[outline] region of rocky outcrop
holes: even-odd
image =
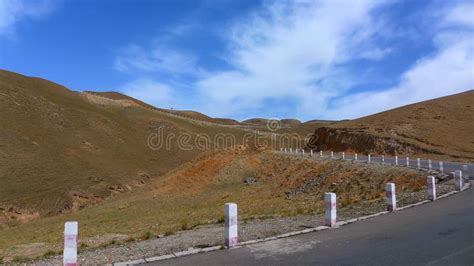
[[[406,142],[394,137],[381,137],[365,132],[364,129],[344,128],[338,128],[322,127],[315,130],[315,132],[307,144],[306,149],[318,150],[329,150],[337,152],[350,151],[362,153],[385,154],[393,154],[397,153],[401,154],[422,153],[439,153],[438,151],[432,150],[428,150]]]

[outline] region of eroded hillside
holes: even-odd
[[[81,241],[92,247],[108,244],[109,239],[127,241],[194,228],[199,224],[219,223],[222,219],[222,205],[226,202],[238,202],[242,220],[266,217],[291,216],[322,212],[324,192],[333,191],[338,194],[338,205],[347,206],[363,201],[378,201],[384,194],[384,184],[393,180],[400,191],[418,191],[425,182],[425,174],[417,170],[375,165],[357,164],[345,161],[318,161],[308,158],[281,155],[272,151],[284,147],[303,147],[287,141],[296,136],[297,142],[316,129],[324,143],[334,149],[391,152],[383,138],[389,135],[397,152],[408,150],[428,153],[438,149],[441,156],[459,156],[467,159],[472,149],[465,141],[472,141],[472,134],[464,128],[473,127],[472,118],[461,114],[458,109],[471,110],[472,92],[439,104],[416,106],[407,111],[403,108],[353,121],[313,121],[252,119],[242,122],[208,117],[196,112],[159,109],[119,93],[73,92],[64,87],[42,79],[28,77],[0,70],[0,212],[0,255],[11,259],[17,255],[33,257],[60,249],[61,233],[65,220],[81,221]],[[431,128],[445,132],[454,132],[463,142],[439,134]],[[202,143],[202,136],[207,136],[208,143]],[[402,149],[399,145],[406,142],[407,147]],[[436,124],[428,119],[440,120]]]
[[[39,256],[50,250],[61,250],[61,232],[64,221],[69,220],[81,221],[80,243],[86,243],[90,247],[108,244],[112,241],[130,241],[160,235],[171,235],[180,230],[190,230],[199,225],[214,224],[222,222],[224,202],[236,202],[239,206],[239,220],[243,222],[259,218],[284,217],[322,213],[324,209],[323,192],[332,191],[338,193],[338,205],[343,207],[363,201],[377,201],[384,196],[385,183],[389,181],[397,182],[397,191],[416,191],[423,187],[425,182],[424,173],[414,169],[362,164],[334,160],[322,161],[294,156],[285,156],[267,150],[241,146],[230,149],[205,153],[158,179],[154,179],[145,186],[136,188],[132,193],[122,193],[106,200],[100,204],[86,207],[76,212],[62,215],[42,218],[2,231],[0,242],[0,256],[11,257],[28,252],[30,257]]]
[[[5,71],[0,71],[0,179],[2,183],[0,187],[0,207],[2,211],[0,218],[0,225],[14,225],[42,216],[75,211],[89,205],[100,203],[106,198],[117,194],[131,191],[136,187],[142,186],[186,162],[191,160],[208,148],[218,148],[226,143],[214,143],[216,134],[231,134],[238,141],[249,132],[237,128],[200,124],[188,119],[157,111],[132,98],[111,99],[92,97],[82,93],[73,92],[64,87],[42,79],[28,77]],[[195,146],[197,135],[207,135],[205,146],[200,148]],[[179,146],[178,136],[189,136],[184,140],[185,148]],[[157,137],[150,138],[158,135],[163,136],[162,141]],[[170,138],[169,145],[163,142]]]
[[[309,148],[338,151],[353,151],[363,153],[388,154],[422,154],[426,158],[445,158],[453,160],[474,161],[474,135],[472,131],[474,127],[474,90],[462,93],[406,106],[354,120],[343,121],[322,127],[317,128],[307,147]]]

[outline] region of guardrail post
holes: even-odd
[[[334,153],[335,152],[331,151],[331,159],[335,158],[334,157]]]
[[[434,176],[428,176],[427,181],[427,187],[428,199],[432,201],[436,200],[436,180]]]
[[[395,211],[396,209],[396,195],[395,184],[393,183],[387,183],[386,186],[386,197],[387,211]]]
[[[386,162],[385,161],[385,157],[386,156],[382,155],[382,163]]]
[[[305,152],[303,148],[302,150],[302,154],[304,157]]]
[[[421,163],[420,158],[417,158],[417,168],[420,169],[421,167]]]
[[[371,154],[368,154],[368,163],[372,162],[371,161]]]
[[[68,266],[73,266],[77,265],[77,244],[78,226],[78,222],[76,221],[65,222],[64,236],[64,240],[63,261],[63,265]]]
[[[235,246],[238,242],[238,230],[237,223],[238,225],[237,216],[237,204],[233,203],[226,203],[225,206],[225,246],[230,247]]]
[[[345,152],[342,152],[342,158],[344,161],[345,157]]]
[[[321,159],[323,156],[323,151],[321,149],[320,154]]]
[[[444,166],[442,161],[440,161],[439,164],[439,169],[441,173],[444,173]]]
[[[336,214],[337,216],[336,209],[336,194],[334,193],[325,193],[325,225],[331,227],[335,226],[336,222]]]
[[[313,157],[313,150],[311,148],[310,152],[310,156]]]
[[[429,170],[432,170],[432,161],[430,160],[428,160],[428,166]]]
[[[283,148],[280,148],[280,152],[283,152]]]
[[[358,156],[356,152],[355,155],[354,160],[357,160],[358,158]]]
[[[461,191],[463,187],[462,171],[461,170],[457,170],[454,172],[454,176],[455,186],[456,191]]]
[[[406,157],[406,165],[408,168],[410,164],[409,157]]]
[[[395,156],[395,165],[398,165],[399,164],[398,160],[398,156]]]
[[[292,152],[292,148],[289,149],[291,155]]]

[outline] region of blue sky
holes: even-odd
[[[195,110],[216,117],[228,117],[240,120],[253,117],[315,119],[336,119],[355,118],[407,104],[474,89],[474,1],[432,1],[418,0],[396,1],[371,0],[293,1],[222,1],[82,0],[0,0],[0,68],[31,76],[39,76],[64,85],[73,90],[119,91],[159,107]]]

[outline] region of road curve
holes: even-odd
[[[305,234],[246,246],[239,248],[212,252],[188,256],[159,262],[153,265],[308,265],[339,265],[343,264],[374,265],[474,265],[474,188],[462,192],[443,199],[416,207],[347,225],[337,229]]]

